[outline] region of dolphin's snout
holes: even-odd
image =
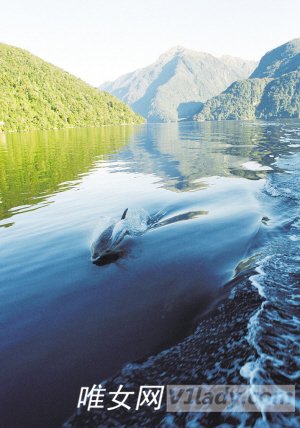
[[[110,257],[113,252],[111,249],[107,249],[103,251],[92,251],[91,257],[91,261],[94,263],[98,262],[99,261],[104,258],[109,257]]]
[[[108,250],[96,256],[93,255],[91,258],[92,263],[98,265],[105,265],[117,260],[120,256],[120,253],[121,252]]]

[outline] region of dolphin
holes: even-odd
[[[127,215],[128,208],[126,208],[119,221],[115,222],[105,229],[95,241],[91,244],[91,260],[94,264],[103,265],[111,263],[118,260],[125,252],[121,249],[120,244],[126,235],[134,236],[138,236],[144,233],[148,230],[155,229],[159,227],[163,227],[173,223],[198,217],[200,215],[208,214],[208,211],[192,211],[187,213],[179,214],[162,220],[166,214],[165,210],[160,211],[154,215],[150,216],[144,209],[131,209],[129,219]]]
[[[128,208],[126,208],[121,217],[119,221],[111,225],[101,233],[101,235],[92,243],[91,248],[91,261],[95,264],[104,265],[112,262],[118,259],[121,252],[119,248],[118,249],[120,243],[129,232],[127,227],[126,216]]]

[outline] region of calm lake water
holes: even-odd
[[[296,332],[300,324],[296,304],[299,300],[300,193],[300,121],[240,122],[161,124],[95,129],[79,129],[11,134],[0,134],[0,243],[1,395],[3,427],[58,427],[74,412],[81,386],[89,386],[115,374],[127,363],[139,360],[168,348],[192,334],[199,318],[217,306],[224,293],[224,285],[236,275],[239,262],[259,253],[255,263],[266,272],[255,277],[258,292],[269,302],[249,325],[249,346],[256,350],[257,358],[243,365],[243,373],[250,383],[259,372],[263,381],[278,379],[287,383],[295,383],[299,374],[299,361],[285,350],[300,342]],[[127,237],[122,244],[123,255],[115,262],[102,267],[90,262],[90,246],[93,238],[112,222],[120,218],[125,208],[131,211],[144,209],[152,216],[161,215],[159,226],[139,236]],[[271,357],[275,352],[277,360],[270,369]],[[273,322],[275,326],[271,336],[268,328]]]

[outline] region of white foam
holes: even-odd
[[[240,370],[240,374],[243,378],[248,379],[252,378],[253,377],[253,373],[257,370],[256,361],[252,361],[244,364],[244,366],[242,366]]]
[[[269,181],[267,181],[265,185],[265,189],[267,193],[274,197],[276,197],[280,196],[280,192],[275,188],[271,185]]]
[[[254,347],[259,355],[261,355],[262,351],[259,346],[256,339],[259,329],[259,318],[264,309],[265,304],[267,300],[264,300],[259,308],[250,319],[248,323],[248,327],[247,340],[250,345]],[[264,263],[272,257],[267,255],[259,264],[255,269],[257,273],[249,278],[253,286],[257,289],[260,296],[266,299],[266,296],[262,284],[259,280],[262,282],[262,278],[266,275],[263,269]],[[247,379],[252,383],[256,373],[259,369],[259,359],[254,361],[245,363],[241,368],[240,371],[241,376]]]
[[[242,166],[244,169],[252,171],[268,171],[273,170],[272,168],[268,166],[264,166],[255,161],[248,161],[250,162],[243,163]]]
[[[258,291],[260,296],[264,298],[266,298],[265,292],[264,291],[263,286],[259,281],[265,274],[263,270],[263,266],[265,262],[271,258],[271,256],[268,256],[264,258],[255,269],[255,270],[257,273],[256,274],[251,276],[250,279],[251,282],[254,287],[257,288]]]
[[[289,238],[291,241],[299,241],[300,240],[300,236],[292,235],[290,235]]]
[[[129,208],[126,217],[126,226],[129,232],[134,235],[137,234],[137,235],[144,232],[148,229],[148,225],[150,217],[147,211],[142,208]]]

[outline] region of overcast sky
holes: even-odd
[[[194,50],[209,52],[218,56],[224,54],[253,59],[258,59],[267,51],[289,40],[300,36],[299,18],[300,14],[300,0],[145,0],[4,0],[0,0],[0,41],[24,48],[96,86],[106,80],[112,80],[120,75],[151,63],[163,52],[176,45],[181,45]]]

